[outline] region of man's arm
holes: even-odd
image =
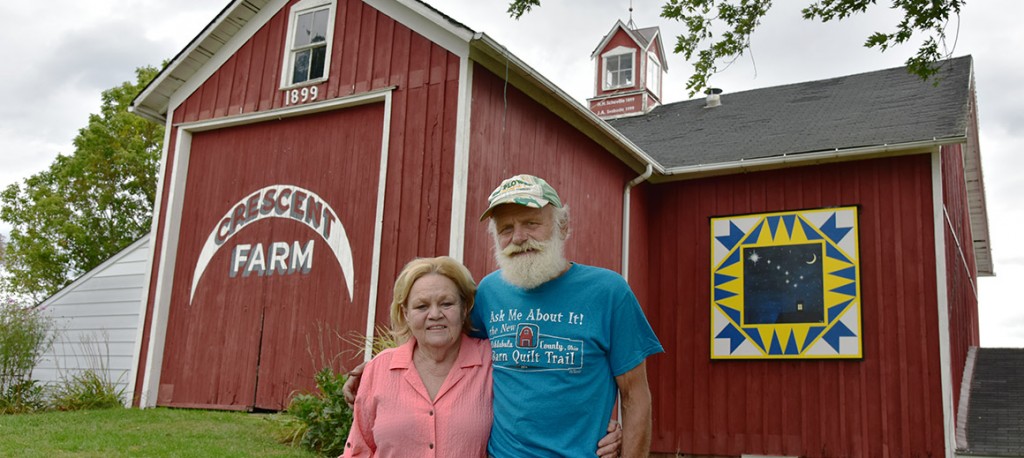
[[[652,430],[652,401],[646,373],[645,362],[641,363],[629,371],[615,378],[619,389],[621,398],[623,441],[622,456],[627,458],[642,457],[647,457],[649,453]]]

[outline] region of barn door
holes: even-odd
[[[170,406],[233,409],[283,409],[293,391],[313,389],[313,375],[325,361],[349,348],[336,337],[364,333],[372,270],[384,112],[381,103],[192,134],[158,404]],[[355,352],[348,352],[346,364],[355,360]]]

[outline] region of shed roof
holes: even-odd
[[[968,366],[974,363],[969,386],[963,387],[970,392],[966,402],[961,401],[960,409],[967,413],[958,435],[966,437],[966,442],[958,451],[958,455],[971,455],[1024,457],[1024,348],[978,348],[972,350]]]
[[[938,85],[923,81],[902,67],[816,81],[722,94],[720,107],[706,108],[704,99],[696,99],[659,106],[646,115],[613,120],[609,123],[628,137],[667,169],[813,152],[939,141],[954,143],[967,138],[972,60],[967,56],[946,61],[940,73]]]

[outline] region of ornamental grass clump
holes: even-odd
[[[0,414],[24,413],[43,409],[46,405],[42,386],[31,378],[32,371],[42,359],[44,353],[49,350],[53,342],[52,320],[37,309],[22,306],[12,298],[5,298],[0,303]]]
[[[109,353],[109,337],[105,331],[96,336],[88,335],[81,337],[79,348],[85,353],[79,357],[84,358],[86,369],[62,371],[61,380],[52,386],[49,393],[49,404],[52,409],[64,411],[117,408],[123,407],[125,400],[125,386],[122,381],[124,373],[115,381],[110,374]]]
[[[124,389],[104,375],[101,371],[86,369],[66,376],[55,386],[50,394],[49,404],[53,409],[63,411],[120,408],[124,405]]]

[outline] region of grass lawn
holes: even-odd
[[[13,415],[0,415],[0,456],[33,457],[244,457],[262,456],[283,457],[315,457],[301,448],[279,444],[274,440],[275,423],[264,415],[229,412],[157,408],[144,410],[132,409],[117,409]]]

